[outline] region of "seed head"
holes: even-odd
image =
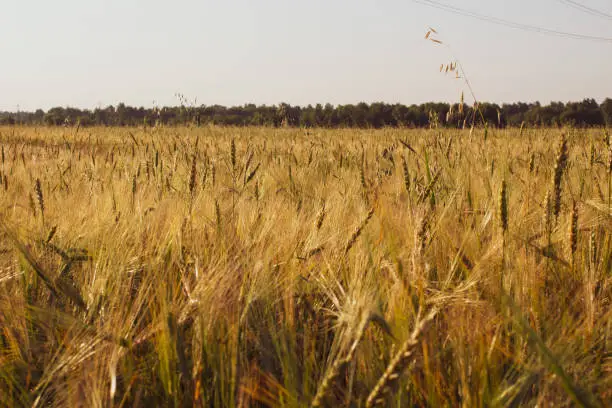
[[[44,215],[45,207],[44,200],[40,179],[37,178],[35,182],[35,191],[39,207],[40,210],[42,215]]]
[[[556,162],[555,167],[553,183],[554,199],[553,213],[556,219],[560,213],[561,203],[561,184],[563,172],[567,164],[568,153],[567,140],[564,134],[562,137],[559,143],[558,153]]]
[[[236,150],[235,141],[233,138],[231,141],[230,151],[230,155],[232,170],[235,170],[236,166]]]
[[[553,214],[551,195],[550,196],[550,191],[547,191],[544,201],[543,205],[544,207],[544,213],[543,222],[545,229],[547,233],[550,233],[552,229],[552,212]]]
[[[575,200],[572,205],[571,220],[569,229],[568,233],[569,237],[569,246],[570,254],[573,261],[575,254],[577,247],[578,225],[578,208]]]
[[[193,154],[192,163],[190,177],[189,186],[189,190],[191,195],[193,196],[195,190],[196,184],[197,169],[196,166],[196,158]]]
[[[504,234],[508,229],[508,212],[507,189],[507,185],[505,179],[501,185],[499,193],[499,209],[500,225]]]
[[[407,163],[404,157],[402,157],[403,172],[404,178],[404,184],[407,192],[409,193],[411,189],[411,184],[409,171]]]

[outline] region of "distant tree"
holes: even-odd
[[[54,107],[49,110],[44,116],[44,120],[45,124],[50,125],[58,126],[63,125],[67,118],[66,114],[64,109],[60,107]]]
[[[16,122],[15,118],[11,115],[5,115],[7,116],[2,116],[0,119],[0,125],[4,125],[11,126],[16,124]]]
[[[326,103],[324,109],[323,113],[324,121],[324,126],[329,127],[334,127],[338,126],[337,113],[332,104]]]
[[[301,126],[306,127],[312,127],[316,126],[316,113],[314,108],[310,105],[306,106],[308,107],[302,109],[300,115],[300,117],[299,121]]]
[[[44,116],[45,114],[43,110],[41,109],[37,109],[34,113],[32,118],[34,122],[34,124],[43,124],[44,122]]]
[[[606,98],[600,106],[601,111],[604,122],[608,127],[612,127],[612,99],[608,98]]]

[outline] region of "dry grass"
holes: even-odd
[[[610,151],[602,130],[551,129],[489,130],[485,143],[481,130],[350,130],[230,129],[214,128],[81,129],[1,128],[0,249],[0,406],[366,406],[604,406],[612,397],[611,325],[612,269],[612,210],[610,206]]]

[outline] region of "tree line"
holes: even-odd
[[[483,125],[499,127],[514,126],[576,126],[580,127],[605,126],[612,124],[612,99],[607,98],[600,105],[593,99],[585,99],[580,102],[553,102],[547,105],[520,102],[508,104],[478,103],[471,107],[465,104],[429,103],[408,106],[400,104],[374,103],[363,103],[342,105],[320,104],[301,107],[283,103],[273,106],[249,104],[231,107],[213,105],[190,106],[184,103],[179,106],[156,108],[131,107],[123,104],[90,110],[67,107],[54,107],[45,112],[41,109],[31,112],[0,112],[0,125],[42,125],[55,126],[74,125],[87,126],[110,126],[203,125],[211,124],[235,126],[347,127],[352,128],[409,127],[463,127],[475,125]]]

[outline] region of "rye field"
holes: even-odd
[[[605,129],[344,130],[249,128],[58,128],[0,127],[0,406],[13,407],[279,407],[428,407],[609,406],[612,400],[612,147]]]

